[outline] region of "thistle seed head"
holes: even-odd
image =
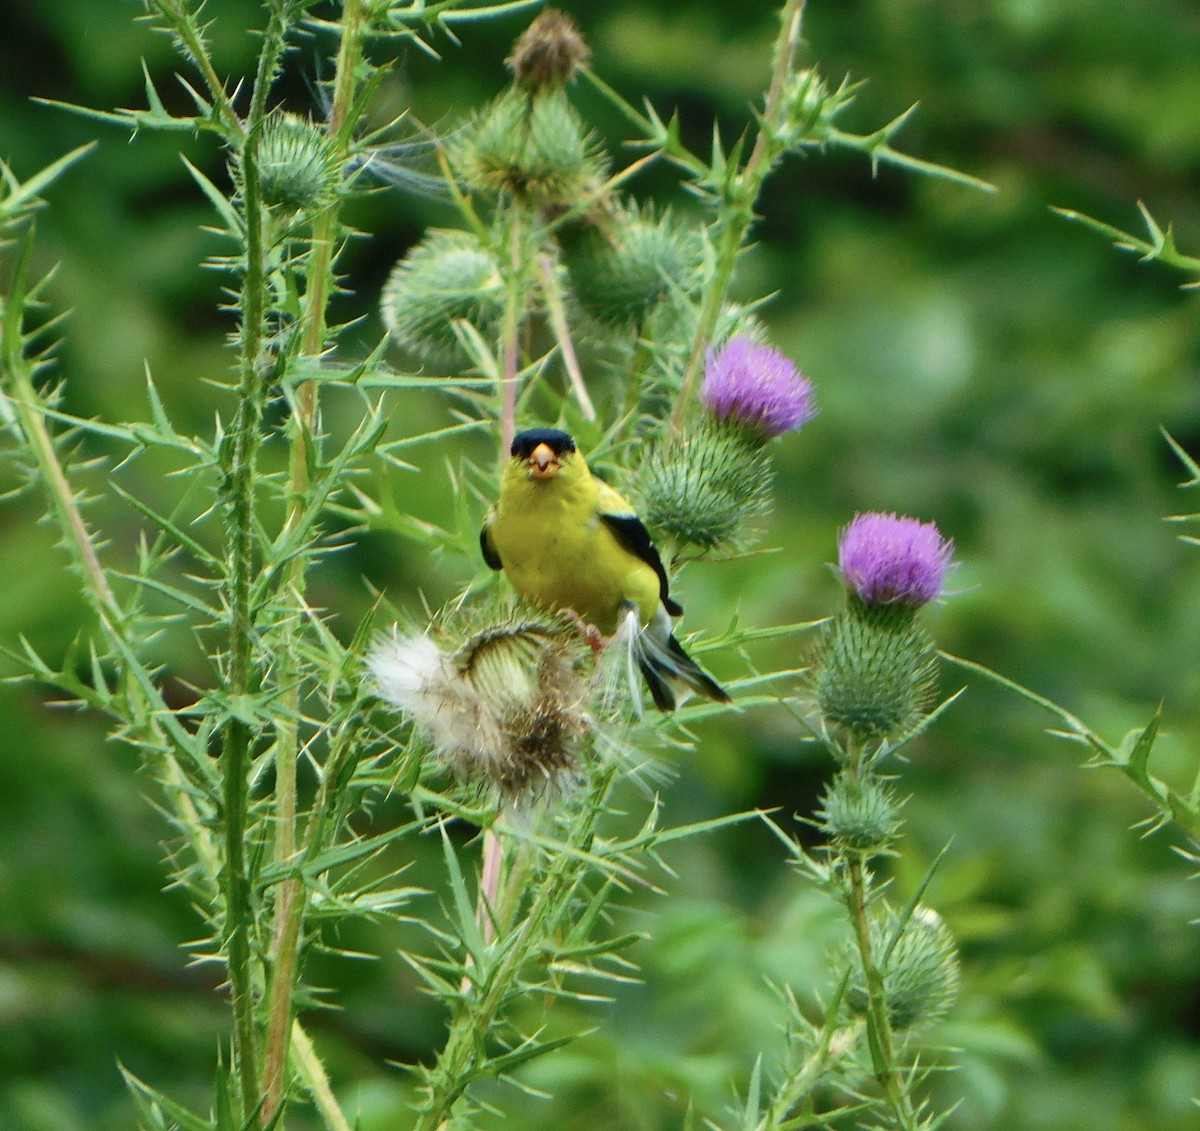
[[[512,53],[506,61],[517,85],[529,89],[566,86],[590,60],[591,52],[571,17],[555,9],[545,9],[516,41]]]
[[[373,649],[367,661],[377,695],[407,714],[432,743],[438,757],[451,765],[460,777],[491,789],[502,804],[520,804],[566,791],[578,778],[582,769],[582,751],[591,723],[585,706],[589,692],[578,641],[556,625],[531,620],[497,624],[471,636],[454,652],[445,651],[427,635],[386,638]]]

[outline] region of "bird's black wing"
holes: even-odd
[[[492,570],[499,571],[503,569],[503,563],[490,538],[491,514],[485,519],[480,534],[480,548],[485,562]]]
[[[661,558],[645,526],[635,514],[629,513],[617,515],[602,513],[598,516],[614,534],[621,545],[651,567],[658,576],[660,584],[660,598],[664,606],[673,617],[683,614],[683,608],[669,596],[669,580]]]

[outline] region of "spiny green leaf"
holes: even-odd
[[[227,233],[240,237],[244,227],[241,217],[231,202],[211,180],[189,161],[184,156],[183,163],[204,194],[218,213],[225,224]]]
[[[54,162],[24,182],[17,181],[5,164],[0,161],[0,168],[3,172],[7,191],[0,199],[0,223],[7,223],[36,204],[38,195],[72,166],[93,150],[97,143],[93,141],[78,147]]]
[[[199,561],[217,571],[223,569],[220,561],[210,552],[173,522],[157,512],[113,481],[109,485],[116,494],[186,549]]]
[[[454,918],[460,938],[465,948],[476,964],[482,961],[485,948],[483,939],[456,850],[450,839],[444,822],[439,822],[439,830],[443,845],[443,854],[446,865],[453,904]]]
[[[119,1069],[146,1124],[155,1131],[172,1131],[173,1124],[181,1131],[217,1131],[217,1125],[214,1121],[202,1118],[140,1080],[120,1064]],[[164,1113],[171,1123],[167,1123],[163,1118]]]

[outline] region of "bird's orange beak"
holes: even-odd
[[[540,443],[532,452],[526,463],[528,470],[529,477],[535,479],[549,479],[555,477],[561,469],[561,464],[553,450],[547,443]]]

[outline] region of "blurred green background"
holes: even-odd
[[[1153,768],[1186,787],[1200,751],[1200,558],[1162,517],[1199,507],[1159,430],[1200,451],[1200,299],[1164,268],[1144,265],[1047,211],[1059,204],[1132,228],[1139,197],[1193,251],[1200,247],[1200,7],[1182,0],[811,0],[805,26],[809,52],[830,79],[867,78],[848,124],[868,131],[920,101],[899,145],[994,182],[994,196],[870,167],[853,154],[790,159],[770,182],[739,284],[743,298],[778,291],[765,313],[775,340],[816,383],[822,416],[776,446],[779,503],[765,541],[779,552],[745,562],[691,567],[680,584],[690,629],[722,630],[734,609],[755,626],[811,619],[833,608],[835,533],[858,509],[895,510],[934,520],[958,543],[957,593],[929,618],[944,648],[991,666],[1067,706],[1113,740],[1163,706],[1166,732]],[[957,1047],[958,1071],[936,1081],[938,1102],[962,1101],[948,1127],[1039,1131],[1170,1131],[1197,1126],[1200,1089],[1200,942],[1196,890],[1168,831],[1143,841],[1131,828],[1148,810],[1122,779],[1079,769],[1079,751],[1044,734],[1045,718],[984,686],[973,686],[903,768],[908,833],[894,871],[897,897],[911,893],[934,854],[951,845],[929,895],[961,940],[965,985],[959,1007],[930,1039]],[[7,684],[0,703],[0,1128],[34,1131],[129,1128],[134,1121],[116,1065],[203,1107],[215,1041],[226,1025],[213,974],[179,948],[201,928],[182,894],[162,890],[165,827],[134,753],[107,742],[102,722],[49,704],[41,688]],[[207,431],[225,399],[209,382],[227,373],[220,278],[196,265],[218,247],[202,227],[211,219],[178,154],[220,177],[219,159],[207,138],[125,135],[32,100],[63,99],[101,108],[142,106],[141,58],[179,105],[168,41],[135,21],[141,5],[77,0],[41,5],[1,1],[0,154],[23,177],[94,136],[100,147],[52,190],[38,229],[42,264],[60,263],[50,300],[71,313],[58,369],[71,412],[142,419],[148,364],[181,431]],[[622,914],[650,937],[636,952],[647,980],[561,1024],[598,1025],[595,1034],[533,1067],[528,1078],[555,1098],[489,1092],[515,1127],[667,1129],[681,1127],[689,1093],[711,1114],[744,1083],[756,1054],[776,1055],[781,1015],[768,981],[821,990],[838,914],[785,868],[777,840],[747,825],[675,851],[667,896],[634,901]],[[714,117],[731,139],[765,80],[775,22],[768,0],[566,2],[594,48],[596,70],[628,98],[681,112],[686,138],[704,152]],[[442,1018],[397,957],[394,930],[362,926],[339,941],[376,961],[321,960],[313,971],[344,1009],[311,1018],[340,1095],[365,1129],[403,1128],[397,1106],[409,1083],[386,1062],[429,1058]],[[783,709],[708,724],[665,796],[673,822],[765,806],[801,837],[829,766]],[[0,510],[0,643],[26,636],[57,658],[87,619],[34,491],[8,496]],[[380,533],[332,560],[315,583],[316,599],[352,626],[378,586],[410,610],[457,593],[474,567]],[[466,28],[460,46],[438,38],[443,62],[405,50],[382,102],[446,123],[505,84],[504,59],[523,17]],[[374,304],[390,266],[428,225],[455,222],[445,206],[383,193],[355,203],[343,316],[365,315],[344,348],[364,352],[382,332]],[[216,56],[233,77],[250,69],[257,4],[210,0]],[[131,561],[139,524],[106,490],[106,467],[86,473],[114,566]],[[448,498],[444,452],[425,451],[420,476],[390,476],[400,503],[433,518]],[[282,96],[307,109],[320,45],[294,56]],[[122,468],[121,483],[155,503],[175,490],[150,463]],[[586,89],[577,100],[619,159],[623,125]],[[410,430],[448,422],[444,400],[411,397],[402,407]],[[638,179],[638,192],[678,202],[676,176],[664,165]],[[204,676],[184,638],[163,655],[179,678]],[[809,645],[792,641],[755,657],[783,667],[804,663]],[[417,862],[416,878],[436,883],[436,867]],[[7,465],[3,488],[23,482]]]

